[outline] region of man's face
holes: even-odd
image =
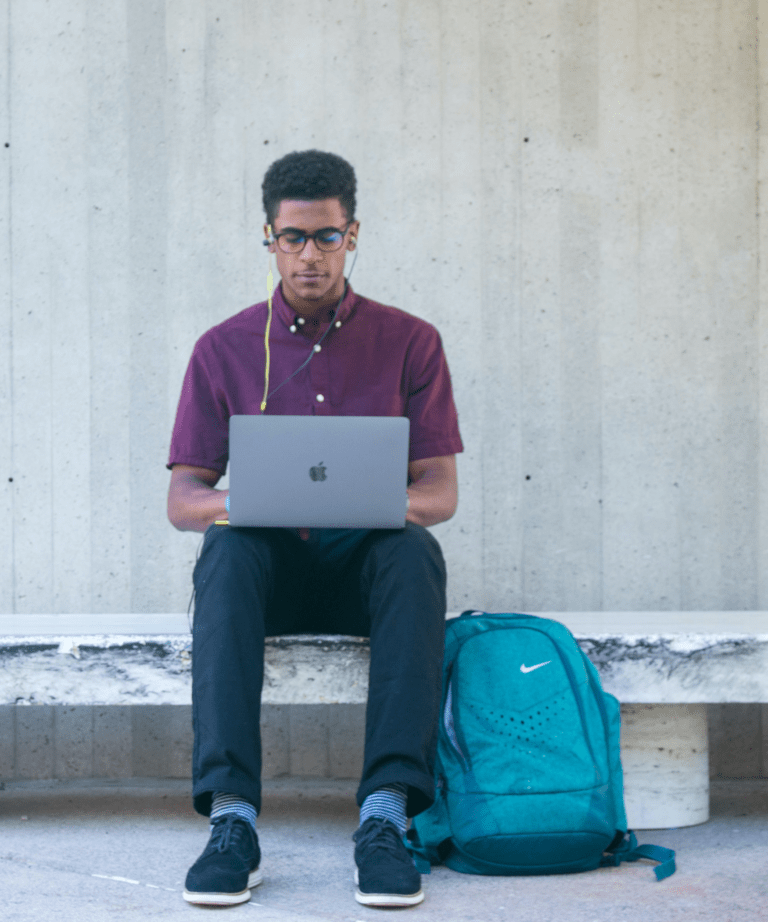
[[[286,253],[273,243],[269,248],[276,256],[277,267],[283,282],[283,294],[288,304],[301,316],[318,317],[341,298],[344,290],[345,254],[356,246],[349,238],[358,234],[359,222],[355,221],[350,224],[340,248],[332,253],[319,250],[315,240],[308,239],[300,253]],[[272,230],[276,234],[289,230],[310,234],[328,228],[345,229],[349,221],[337,197],[313,201],[293,200],[282,200]]]

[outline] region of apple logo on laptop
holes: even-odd
[[[326,481],[326,468],[321,461],[320,464],[316,466],[311,467],[309,471],[310,478],[314,481]]]

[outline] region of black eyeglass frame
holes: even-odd
[[[263,241],[263,245],[267,246],[274,241],[282,252],[292,256],[303,252],[309,240],[313,240],[317,249],[323,252],[337,252],[343,245],[344,239],[353,222],[349,221],[344,229],[331,226],[323,228],[311,234],[295,228],[287,228],[279,232],[273,232],[271,240],[267,239]],[[280,237],[288,235],[303,238],[303,241],[298,249],[285,250],[280,243]],[[318,240],[321,236],[330,232],[340,235],[338,246],[328,249],[321,246]]]

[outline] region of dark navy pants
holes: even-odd
[[[289,529],[209,527],[194,573],[195,611],[193,634],[193,794],[195,810],[209,816],[212,792],[219,791],[240,795],[261,809],[261,744],[259,727],[265,636],[298,633],[336,633],[370,637],[371,655],[363,772],[357,795],[359,805],[372,790],[394,781],[408,784],[408,815],[414,815],[430,805],[434,797],[433,767],[440,700],[446,602],[444,561],[437,540],[423,527],[408,522],[403,530],[312,530],[308,542]]]

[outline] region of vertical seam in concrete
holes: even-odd
[[[94,483],[92,475],[98,464],[98,459],[94,457],[97,441],[93,436],[98,426],[98,421],[95,415],[93,392],[95,365],[96,338],[94,334],[94,275],[91,269],[91,261],[94,239],[96,232],[94,225],[95,186],[92,169],[93,135],[93,107],[91,84],[89,79],[87,89],[87,129],[86,168],[88,172],[86,181],[87,187],[87,236],[88,280],[87,284],[89,345],[88,352],[90,393],[89,394],[89,417],[88,426],[90,436],[88,450],[89,476],[87,504],[92,511],[94,502]],[[89,611],[95,611],[95,581],[93,577],[96,567],[94,556],[94,518],[91,513],[88,531],[90,537],[88,552],[89,564],[91,577],[88,581],[88,589],[87,594]],[[90,67],[90,52],[91,42],[95,40],[90,7],[86,14],[86,24],[85,55]]]
[[[65,774],[59,772],[58,754],[59,750],[60,718],[61,710],[60,706],[52,705],[52,712],[51,732],[52,740],[52,767],[51,774],[54,779],[58,778],[59,774]]]
[[[482,14],[476,17],[477,29],[477,46],[479,54],[478,118],[479,124],[478,140],[479,150],[479,186],[478,190],[481,203],[481,213],[485,203],[483,181],[485,114],[483,88],[485,84],[485,76],[484,31],[482,26],[483,18]],[[480,597],[483,608],[488,605],[486,571],[487,573],[486,524],[486,454],[481,449],[480,456],[480,527]],[[487,251],[482,247],[480,279],[480,290],[481,318],[486,305]],[[484,439],[484,422],[481,426],[481,439]],[[483,387],[487,384],[483,381]]]
[[[438,27],[438,71],[440,76],[439,85],[439,110],[438,117],[440,144],[440,156],[439,160],[440,180],[438,184],[439,194],[439,213],[442,219],[444,212],[444,198],[443,194],[445,174],[444,139],[444,103],[446,88],[445,84],[444,57],[443,53],[445,42],[445,37],[443,25],[443,0],[439,0],[437,7]],[[444,221],[440,220],[440,251],[445,252]]]
[[[761,274],[762,264],[761,255],[761,122],[761,73],[760,62],[761,54],[760,31],[761,27],[760,4],[758,0],[755,9],[755,28],[754,63],[756,84],[755,105],[755,232],[756,249],[755,276],[756,305],[757,357],[756,365],[757,375],[756,383],[757,396],[756,419],[758,428],[757,447],[757,483],[758,499],[755,541],[756,584],[753,596],[754,606],[759,607],[763,598],[762,585],[763,579],[761,561],[763,511],[765,507],[765,497],[761,482],[762,460],[761,391],[762,363],[761,358],[762,334]],[[764,776],[763,720],[761,707],[759,765],[760,776]]]
[[[129,740],[130,756],[129,777],[136,777],[136,768],[138,760],[135,750],[139,735],[136,730],[136,722],[137,716],[136,711],[137,705],[129,705]]]
[[[444,214],[444,194],[446,165],[445,160],[445,109],[446,79],[445,70],[446,64],[444,52],[445,47],[444,6],[443,0],[439,0],[437,12],[438,18],[438,33],[439,37],[438,48],[440,81],[439,104],[440,167],[439,198],[439,212],[442,218]],[[441,230],[440,245],[442,253],[445,249],[444,223],[441,219]]]
[[[761,120],[763,96],[761,61],[762,57],[761,34],[762,23],[761,16],[763,4],[758,2],[756,14],[755,39],[756,95],[756,156],[757,164],[755,198],[757,245],[756,249],[757,295],[757,346],[758,350],[757,373],[758,396],[757,401],[757,417],[759,433],[763,432],[762,423],[764,408],[761,404],[763,392],[764,364],[763,354],[765,346],[762,317],[765,308],[762,302],[762,279],[763,271],[762,248],[762,210],[761,182],[763,178],[762,163],[762,127]],[[757,606],[765,604],[766,593],[766,579],[762,563],[764,556],[763,544],[767,537],[764,532],[764,523],[766,518],[765,475],[760,475],[764,468],[764,458],[765,436],[758,435],[758,471],[757,568]]]
[[[523,307],[524,291],[523,222],[525,188],[523,184],[523,161],[527,128],[525,123],[524,96],[524,79],[518,79],[517,84],[518,129],[517,136],[517,184],[518,194],[515,225],[517,278],[516,343],[517,361],[514,362],[517,382],[516,390],[517,438],[517,456],[519,465],[516,490],[518,498],[517,528],[520,541],[516,563],[519,568],[519,597],[521,601],[526,598],[525,576],[526,570],[524,563],[525,555],[524,531],[522,524],[524,501],[523,478],[524,472],[524,428],[522,416],[523,372],[522,352],[523,348]],[[520,52],[522,28],[519,14],[516,18],[516,37],[519,62],[523,57]]]
[[[605,398],[607,369],[604,360],[604,339],[608,324],[606,316],[608,299],[605,288],[605,269],[607,260],[605,255],[604,230],[608,208],[605,198],[600,195],[598,207],[599,232],[597,246],[598,276],[594,295],[597,311],[596,347],[599,366],[597,373],[597,413],[598,417],[597,436],[597,516],[596,553],[598,570],[593,583],[593,599],[597,610],[603,610],[605,603],[605,463],[606,451],[604,422],[606,414]],[[597,103],[595,153],[595,162],[598,177],[607,176],[606,165],[610,158],[606,150],[606,137],[610,136],[603,108],[604,96],[602,89],[604,78],[602,68],[603,29],[610,20],[602,17],[598,5],[596,35],[598,60],[597,65]],[[631,50],[628,45],[626,51],[627,59]]]
[[[7,75],[6,98],[6,110],[8,114],[8,136],[6,141],[9,145],[7,180],[8,184],[8,229],[7,233],[9,309],[8,319],[9,333],[8,342],[9,398],[10,476],[14,476],[14,485],[11,491],[10,553],[11,572],[10,576],[11,590],[11,613],[15,614],[17,597],[16,581],[15,534],[15,498],[18,487],[15,477],[14,376],[14,350],[13,345],[14,323],[13,235],[13,143],[11,93],[13,55],[12,44],[12,5],[9,1],[7,9],[6,35],[7,41],[6,57]],[[16,723],[14,714],[14,741]],[[15,770],[15,752],[14,754],[14,772]]]
[[[639,159],[636,155],[633,159],[634,174],[633,178],[634,192],[636,198],[637,220],[637,234],[635,279],[634,323],[637,324],[642,316],[644,306],[642,281],[643,277],[643,249],[646,237],[645,214],[643,203],[642,179],[640,175]],[[637,46],[635,50],[637,59],[638,85],[642,94],[643,37],[640,26],[643,20],[644,10],[641,0],[636,0]]]
[[[674,502],[674,519],[672,524],[674,531],[675,539],[677,579],[670,578],[670,587],[676,584],[677,599],[668,598],[660,607],[670,609],[681,608],[683,599],[686,595],[684,558],[686,554],[684,543],[683,526],[681,520],[682,493],[691,488],[686,477],[684,481],[677,481],[684,484],[684,490],[678,489]],[[674,94],[670,107],[674,114],[675,126],[680,125],[683,107],[679,82],[681,70],[681,44],[685,46],[686,38],[681,36],[681,4],[676,2],[674,10],[674,57],[673,68]],[[671,196],[670,209],[673,216],[672,224],[675,232],[674,242],[675,262],[680,266],[680,241],[682,234],[680,223],[680,182],[679,157],[676,153],[674,160],[674,192]],[[677,359],[679,364],[683,343],[681,314],[678,309],[675,318],[676,324],[672,329],[672,334],[677,338],[674,345]],[[678,441],[670,451],[670,459],[674,464],[676,476],[681,476],[685,453]],[[683,274],[677,274],[675,284],[675,299],[678,305],[681,303],[681,292],[687,286]],[[674,411],[670,410],[670,421],[678,427],[681,422],[679,400],[673,401]]]
[[[597,608],[602,611],[604,607],[604,543],[603,539],[604,529],[604,440],[603,436],[604,378],[605,365],[602,348],[603,342],[603,312],[599,307],[597,322],[596,343],[598,366],[597,384],[598,392],[597,398],[598,418],[597,428],[598,450],[597,456],[598,472],[598,534],[597,549],[599,577],[595,582],[598,591]],[[596,148],[598,164],[602,167],[600,152],[602,148],[601,129],[601,83],[600,78],[601,34],[600,7],[598,4],[596,35],[598,63]],[[601,207],[598,211],[599,229],[598,252],[598,276],[596,293],[599,304],[603,303],[600,294],[602,289],[603,269],[603,219],[604,213]]]
[[[517,435],[520,469],[518,473],[518,493],[519,499],[517,520],[520,539],[519,553],[517,563],[520,569],[519,576],[519,597],[521,601],[527,599],[526,574],[527,574],[524,520],[526,496],[521,479],[524,474],[524,422],[522,416],[523,386],[523,341],[524,279],[525,267],[522,240],[523,216],[525,205],[526,189],[524,183],[524,149],[527,126],[525,122],[526,110],[524,104],[524,77],[518,81],[518,110],[519,116],[517,142],[517,184],[519,197],[516,217],[517,275],[516,279],[518,304],[516,325],[517,351],[516,373],[517,381],[516,395],[518,416]],[[518,48],[521,44],[522,24],[517,32]]]
[[[685,594],[683,535],[683,526],[681,514],[682,499],[680,490],[678,490],[675,499],[675,525],[677,549],[677,594],[677,600],[670,600],[669,608],[680,609],[682,605]],[[681,265],[680,257],[681,235],[679,228],[680,214],[680,158],[676,153],[675,160],[675,224],[678,229],[675,240],[676,262]],[[678,5],[676,9],[675,78],[675,86],[679,86],[680,62],[680,9]],[[679,442],[676,448],[675,466],[679,472],[682,466],[682,449]],[[680,328],[680,314],[678,311],[677,342],[678,362],[682,341],[682,332]],[[676,123],[679,123],[679,99],[676,92]],[[676,403],[676,415],[679,415],[679,399]]]
[[[19,774],[18,767],[18,728],[17,723],[18,705],[14,705],[12,712],[12,739],[11,743],[12,747],[12,775],[13,781],[17,779]]]
[[[89,708],[89,726],[90,745],[89,766],[88,777],[94,777],[96,765],[95,764],[96,721],[95,714],[95,706],[91,705]]]
[[[48,403],[51,410],[47,417],[50,481],[49,508],[46,516],[49,534],[49,559],[47,563],[50,611],[58,614],[58,601],[56,597],[55,570],[55,530],[53,526],[53,520],[56,501],[57,474],[55,463],[54,400],[54,331],[54,326],[51,318],[48,341],[49,347],[49,398]],[[48,249],[49,317],[53,317],[56,307],[54,281],[54,248],[49,234],[47,234]]]

